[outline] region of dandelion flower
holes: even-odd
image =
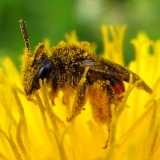
[[[159,147],[160,139],[160,115],[159,109],[160,101],[159,97],[160,81],[159,77],[160,73],[160,54],[160,42],[159,40],[155,42],[149,39],[145,33],[139,33],[137,37],[131,40],[131,42],[135,49],[135,59],[129,64],[128,68],[137,74],[153,89],[153,93],[151,95],[135,88],[136,85],[125,84],[126,89],[123,100],[119,105],[119,112],[115,112],[115,105],[111,106],[112,115],[111,124],[111,130],[109,143],[106,149],[103,148],[108,137],[107,126],[95,122],[93,118],[90,104],[87,100],[85,107],[86,109],[76,118],[75,122],[69,123],[65,122],[69,112],[69,107],[72,103],[74,98],[68,99],[60,92],[55,100],[55,104],[53,107],[49,99],[45,84],[41,86],[41,90],[34,96],[28,100],[25,95],[21,81],[20,74],[9,57],[6,57],[0,60],[1,64],[0,73],[0,88],[1,92],[0,97],[0,106],[1,110],[0,123],[0,159],[7,160],[53,160],[103,160],[107,159],[124,160],[128,159],[132,160],[139,159],[153,159],[157,160],[160,156],[160,151]],[[110,27],[102,26],[101,30],[103,39],[104,49],[103,56],[119,64],[124,65],[123,54],[123,40],[126,27],[124,26],[118,26],[116,30],[113,26]],[[78,40],[74,31],[71,35],[66,35],[67,41],[71,43]],[[49,49],[49,42],[47,39],[44,43]],[[110,31],[112,36],[112,42],[108,37]],[[91,44],[91,49],[95,51],[95,46]],[[150,53],[150,48],[152,48],[153,53]],[[63,100],[67,103],[64,105]]]

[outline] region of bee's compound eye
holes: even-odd
[[[34,87],[38,89],[40,88],[39,81],[39,79],[45,80],[43,79],[48,78],[50,73],[51,73],[52,69],[52,64],[49,60],[49,62],[44,64],[39,70],[37,74],[34,79]]]

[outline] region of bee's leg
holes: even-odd
[[[103,88],[105,91],[105,92],[107,95],[110,103],[112,103],[115,97],[115,96],[112,86],[109,84],[105,84],[103,87]]]
[[[92,107],[93,118],[94,118],[96,122],[103,124],[107,124],[108,125],[110,124],[111,114],[111,110],[110,105],[113,103],[115,95],[112,87],[109,82],[101,81],[96,81],[89,89],[89,96]]]
[[[58,73],[56,74],[55,74],[53,79],[52,80],[52,88],[49,93],[49,97],[52,102],[52,105],[56,105],[54,103],[55,98],[58,97],[58,79],[59,81],[58,77]]]
[[[112,116],[111,113],[111,104],[117,105],[117,101],[115,99],[115,93],[112,86],[110,84],[106,84],[104,88],[105,89],[109,99],[110,105],[109,122],[108,120],[107,126],[108,134],[108,138],[104,147],[102,148],[106,149],[109,143],[111,135],[110,136],[111,130],[111,120]]]
[[[101,147],[104,149],[106,149],[108,146],[110,139],[110,128],[111,127],[107,126],[108,132],[108,137],[106,141],[105,146]]]
[[[69,122],[75,119],[76,116],[81,113],[81,111],[83,108],[86,102],[86,94],[87,86],[87,82],[84,82],[79,88],[76,94],[75,99],[73,105],[72,111],[70,116],[68,118],[67,116],[67,121]]]
[[[109,105],[110,108],[112,103],[114,103],[115,97],[115,95],[113,89],[111,85],[107,83],[107,85],[106,83],[104,87],[103,87],[108,97],[108,100],[110,104]],[[107,126],[108,134],[108,138],[104,147],[102,148],[106,149],[109,143],[110,139],[110,134],[111,120],[111,107],[110,109],[110,110],[108,114],[109,116],[108,115]]]
[[[92,107],[93,118],[94,118],[97,123],[104,124],[107,126],[108,136],[105,146],[102,148],[106,149],[110,140],[110,134],[111,116],[111,104],[114,103],[115,98],[115,94],[113,88],[110,84],[109,81],[97,81],[97,82],[93,84],[92,88],[88,91],[90,91],[90,94],[89,94]]]

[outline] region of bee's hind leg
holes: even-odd
[[[81,113],[81,111],[83,108],[86,102],[86,94],[87,86],[87,82],[85,81],[84,83],[79,86],[75,96],[75,98],[72,109],[71,114],[68,118],[67,116],[67,121],[69,122],[74,120],[77,115]]]
[[[93,117],[95,121],[101,124],[105,124],[109,125],[110,124],[111,114],[111,109],[110,107],[114,100],[115,95],[112,87],[109,82],[104,81],[100,81],[100,80],[96,82],[89,88],[88,92],[90,93],[88,95],[90,99],[90,101],[92,108]]]
[[[111,115],[111,104],[114,104],[115,96],[114,90],[113,90],[112,86],[111,86],[109,81],[98,81],[93,84],[92,88],[89,89],[90,93],[89,96],[91,102],[92,108],[93,117],[96,122],[101,124],[105,124],[107,128],[108,136],[106,143],[103,147],[104,149],[108,146],[110,139]]]

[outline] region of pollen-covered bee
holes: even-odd
[[[73,104],[71,115],[67,119],[67,121],[71,121],[75,119],[78,114],[80,114],[86,102],[86,98],[90,99],[92,105],[93,115],[96,121],[98,121],[103,124],[110,124],[111,114],[110,104],[115,104],[117,105],[122,97],[116,97],[125,91],[123,81],[128,82],[130,78],[130,74],[134,75],[133,76],[133,84],[138,81],[140,77],[129,70],[119,65],[101,57],[95,54],[90,51],[89,43],[85,42],[79,42],[71,44],[61,43],[51,49],[51,54],[45,49],[44,44],[40,43],[37,49],[34,53],[31,53],[29,45],[29,42],[24,21],[20,19],[20,27],[22,32],[26,47],[28,51],[26,55],[26,61],[22,65],[22,82],[26,95],[32,95],[36,90],[40,89],[39,80],[47,79],[47,85],[50,89],[49,98],[54,102],[55,97],[57,97],[59,91],[63,91],[65,93],[69,92],[75,94],[75,98]],[[140,89],[142,89],[149,93],[152,93],[152,91],[143,80],[136,86]]]

